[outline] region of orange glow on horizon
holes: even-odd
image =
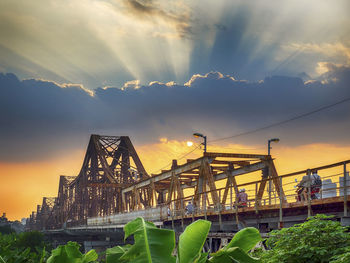
[[[36,210],[36,205],[41,204],[43,196],[57,196],[59,175],[77,175],[81,167],[85,151],[77,151],[61,158],[41,162],[25,163],[0,163],[0,176],[1,180],[0,191],[0,213],[5,212],[10,220],[19,220],[24,217],[28,217],[32,210]],[[285,146],[281,143],[273,146],[272,154],[275,159],[275,163],[279,174],[281,174],[349,159],[350,147],[327,144],[313,144],[296,147],[289,147]],[[143,164],[148,173],[153,174],[160,173],[160,169],[169,169],[172,160],[182,156],[198,145],[188,147],[186,141],[179,141],[163,138],[157,143],[138,146],[135,147]],[[264,154],[267,150],[265,146],[259,146],[255,147],[235,144],[228,144],[224,146],[208,145],[208,151],[216,152],[257,153]],[[179,161],[179,164],[186,162],[186,159],[199,158],[202,154],[202,149],[197,149]],[[252,180],[247,177],[239,179],[238,183],[242,183],[242,180]],[[260,178],[254,178],[255,181]]]

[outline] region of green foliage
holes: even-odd
[[[249,252],[252,248],[254,248],[256,244],[260,241],[261,241],[261,237],[259,232],[256,228],[250,227],[248,227],[243,229],[236,234],[235,235],[231,241],[227,246],[227,248],[239,247],[240,248],[245,252]]]
[[[289,228],[285,228],[280,230],[271,232],[270,238],[267,240],[267,244],[270,249],[262,255],[263,262],[270,263],[299,263],[306,262],[311,263],[334,262],[350,262],[350,261],[331,261],[332,259],[337,260],[343,260],[336,257],[338,255],[342,255],[343,258],[349,258],[349,255],[345,251],[350,245],[350,235],[346,232],[346,228],[341,226],[339,222],[333,221],[331,220],[332,216],[319,215],[310,218],[305,222]]]
[[[33,263],[44,262],[47,257],[48,253],[45,249],[43,241],[37,233],[27,232],[29,233],[23,233],[18,235],[14,234],[6,235],[0,235],[0,263],[6,262],[7,263]],[[30,237],[34,236],[32,244],[30,241]]]
[[[243,229],[236,234],[233,238],[229,244],[219,251],[213,254],[213,257],[208,261],[212,263],[230,262],[249,263],[255,263],[260,262],[260,260],[251,256],[247,254],[251,249],[255,247],[258,242],[262,240],[259,232],[257,229],[250,227]]]
[[[181,263],[256,263],[261,261],[247,254],[261,239],[259,232],[254,228],[246,228],[237,233],[228,245],[218,252],[211,255],[212,257],[208,259],[210,253],[202,253],[203,246],[209,232],[211,224],[209,221],[202,220],[198,220],[187,227],[179,239],[176,262]],[[141,217],[127,224],[124,228],[126,238],[133,234],[135,241],[134,245],[121,247],[119,246],[107,250],[106,255],[106,263],[112,263],[145,262],[149,263],[158,262],[175,262],[175,258],[172,254],[175,244],[175,236],[173,230],[160,229],[156,228],[152,223],[145,222]]]
[[[44,239],[44,235],[41,233],[37,231],[33,231],[29,232],[25,232],[20,234],[17,241],[17,246],[21,248],[30,248],[31,253],[32,252],[36,252],[37,251],[36,248],[42,248],[45,246]]]
[[[201,252],[207,236],[209,232],[211,226],[211,222],[203,220],[198,220],[190,225],[185,229],[184,233],[180,235],[179,243],[178,248],[178,252],[177,263],[185,263],[194,262],[201,257]],[[202,261],[205,262],[203,258]]]
[[[350,247],[346,247],[348,248],[344,249],[344,253],[342,253],[331,258],[331,259],[330,263],[339,263],[350,262]]]
[[[257,247],[253,249],[250,253],[250,255],[254,256],[252,257],[260,258],[262,257],[265,252],[266,254],[266,250],[262,247]]]
[[[129,223],[124,227],[125,239],[133,235],[135,241],[133,245],[118,246],[106,250],[106,263],[127,263],[131,262],[140,263],[162,262],[167,263],[256,263],[260,262],[269,263],[317,263],[321,262],[338,263],[350,262],[350,236],[346,228],[341,226],[339,222],[333,221],[331,216],[318,215],[310,218],[305,222],[292,227],[272,232],[266,242],[270,250],[257,249],[250,255],[248,254],[262,238],[256,228],[246,228],[238,232],[227,246],[215,253],[202,253],[203,246],[209,232],[211,223],[204,220],[198,220],[187,227],[180,237],[177,249],[177,257],[174,256],[175,250],[175,236],[174,231],[166,229],[159,229],[152,223],[146,222],[140,217]],[[17,235],[13,233],[5,235],[0,234],[0,263],[83,263],[96,262],[98,256],[94,249],[85,254],[81,254],[78,243],[70,242],[53,250],[51,255],[45,250],[44,237],[40,232],[28,232]]]
[[[175,233],[170,230],[157,228],[153,223],[147,222],[142,218],[137,218],[124,226],[125,235],[125,239],[134,234],[134,245],[125,248],[119,247],[113,251],[109,249],[108,254],[107,262],[147,262],[152,263],[175,262],[175,257],[171,256],[175,246]],[[111,261],[112,254],[114,251],[114,257],[119,259],[116,261]],[[124,253],[121,255],[123,249]]]
[[[227,246],[221,250],[210,255],[209,253],[202,253],[203,247],[211,226],[211,222],[203,220],[199,220],[188,226],[180,236],[177,251],[177,257],[174,256],[175,250],[175,234],[173,230],[163,229],[159,229],[152,223],[144,221],[141,217],[130,222],[124,227],[125,235],[125,239],[133,235],[134,239],[134,245],[117,246],[106,250],[106,263],[205,263],[257,263],[261,261],[247,254],[261,239],[258,230],[251,228],[246,228],[238,232]],[[44,244],[43,235],[38,232],[29,232],[18,235],[14,234],[8,235],[0,235],[0,263],[45,263],[83,263],[96,262],[98,256],[94,249],[85,254],[81,254],[78,243],[70,242],[51,251],[51,257],[45,249]]]
[[[121,256],[126,253],[130,246],[125,246],[123,247],[119,246],[115,246],[117,247],[109,248],[106,251],[106,262],[123,262],[120,259]]]
[[[257,263],[261,262],[260,259],[259,259],[252,257],[243,251],[241,248],[237,247],[232,247],[234,248],[230,248],[223,250],[221,250],[214,255],[209,261],[209,262],[214,263],[220,263],[229,262],[236,263],[234,262],[245,263]]]
[[[3,225],[5,226],[0,226],[0,233],[3,234],[8,234],[15,233],[15,232],[11,227],[10,225]],[[1,258],[0,261],[1,263]]]
[[[66,245],[62,246],[62,245],[53,250],[51,255],[47,261],[47,263],[88,263],[97,260],[98,256],[95,250],[91,250],[87,253],[86,254],[82,254],[79,249],[80,245],[79,245],[75,242],[68,242]]]

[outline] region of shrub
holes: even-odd
[[[3,225],[5,226],[0,226],[0,233],[3,234],[8,234],[15,233],[15,232],[11,227],[10,225]]]
[[[260,235],[257,229],[253,228],[246,228],[238,232],[233,238],[230,243],[216,253],[211,254],[202,252],[204,243],[211,227],[211,222],[203,220],[199,220],[188,226],[180,236],[176,254],[175,251],[175,234],[173,230],[157,228],[153,223],[144,221],[141,217],[130,222],[124,227],[125,235],[125,239],[130,236],[134,236],[134,245],[117,246],[106,250],[106,263],[127,263],[131,262],[148,263],[260,263],[260,260],[249,255],[248,253],[261,239]],[[0,263],[43,263],[49,254],[45,251],[43,235],[38,232],[29,232],[18,235],[0,235]],[[58,247],[51,252],[51,256],[47,259],[47,263],[87,263],[96,261],[98,256],[94,249],[85,254],[81,254],[78,243],[72,242],[68,242],[66,245]]]
[[[20,248],[30,248],[31,253],[32,252],[36,252],[36,248],[41,248],[45,247],[44,239],[44,235],[41,233],[37,231],[32,231],[30,232],[24,232],[19,235],[17,242],[17,247]]]
[[[43,263],[49,254],[46,250],[44,241],[43,236],[40,232],[24,232],[26,233],[16,234],[14,233],[6,235],[0,235],[0,263],[39,263],[37,262]]]
[[[315,263],[330,262],[335,256],[343,254],[350,245],[350,235],[346,232],[347,228],[341,226],[339,222],[331,220],[332,216],[318,215],[314,217],[310,217],[305,223],[295,225],[295,226],[271,232],[270,237],[265,244],[271,249],[261,255],[263,262],[272,263],[304,263],[302,262]]]

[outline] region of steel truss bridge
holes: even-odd
[[[273,159],[270,155],[208,152],[198,159],[190,159],[180,165],[174,159],[170,170],[163,170],[158,174],[149,175],[144,168],[140,159],[128,136],[111,136],[91,135],[81,170],[77,176],[60,176],[57,197],[44,197],[42,204],[37,206],[37,211],[32,213],[27,221],[27,229],[44,231],[51,234],[88,235],[110,237],[114,235],[121,237],[122,228],[127,222],[140,216],[161,226],[175,229],[177,233],[182,232],[185,226],[199,218],[204,218],[213,222],[211,235],[206,245],[215,251],[221,244],[213,242],[218,238],[225,243],[240,228],[246,226],[255,226],[263,232],[304,221],[307,217],[317,213],[334,214],[344,225],[349,225],[348,210],[348,203],[350,196],[350,181],[347,169],[348,160],[282,175],[278,175]],[[323,183],[320,199],[312,200],[310,194],[305,202],[296,202],[295,178],[300,180],[302,176],[309,176],[314,169],[321,176]],[[249,197],[247,207],[240,207],[236,199],[239,189],[245,187]],[[191,200],[194,210],[189,214],[185,207]]]

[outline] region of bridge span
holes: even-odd
[[[37,211],[32,213],[27,221],[27,229],[43,231],[57,242],[71,240],[75,240],[85,244],[85,249],[115,245],[123,241],[122,227],[129,221],[141,216],[161,227],[174,229],[178,235],[192,221],[201,218],[212,221],[212,227],[206,247],[214,251],[230,239],[241,227],[252,226],[258,228],[263,235],[271,230],[289,226],[304,221],[309,216],[320,213],[332,214],[344,225],[349,225],[348,208],[350,185],[349,173],[346,168],[350,160],[310,168],[283,175],[278,175],[273,159],[270,155],[208,152],[196,159],[190,159],[180,165],[174,159],[171,169],[162,171],[158,174],[148,175],[128,136],[108,136],[92,135],[87,150],[80,173],[76,177],[60,176],[58,194],[55,198],[44,197],[42,204],[37,206]],[[322,177],[322,188],[316,199],[312,199],[310,185],[306,201],[299,202],[295,187],[303,176],[310,180],[312,170],[316,172]],[[237,201],[238,192],[243,187],[248,195],[247,203],[243,205]]]

